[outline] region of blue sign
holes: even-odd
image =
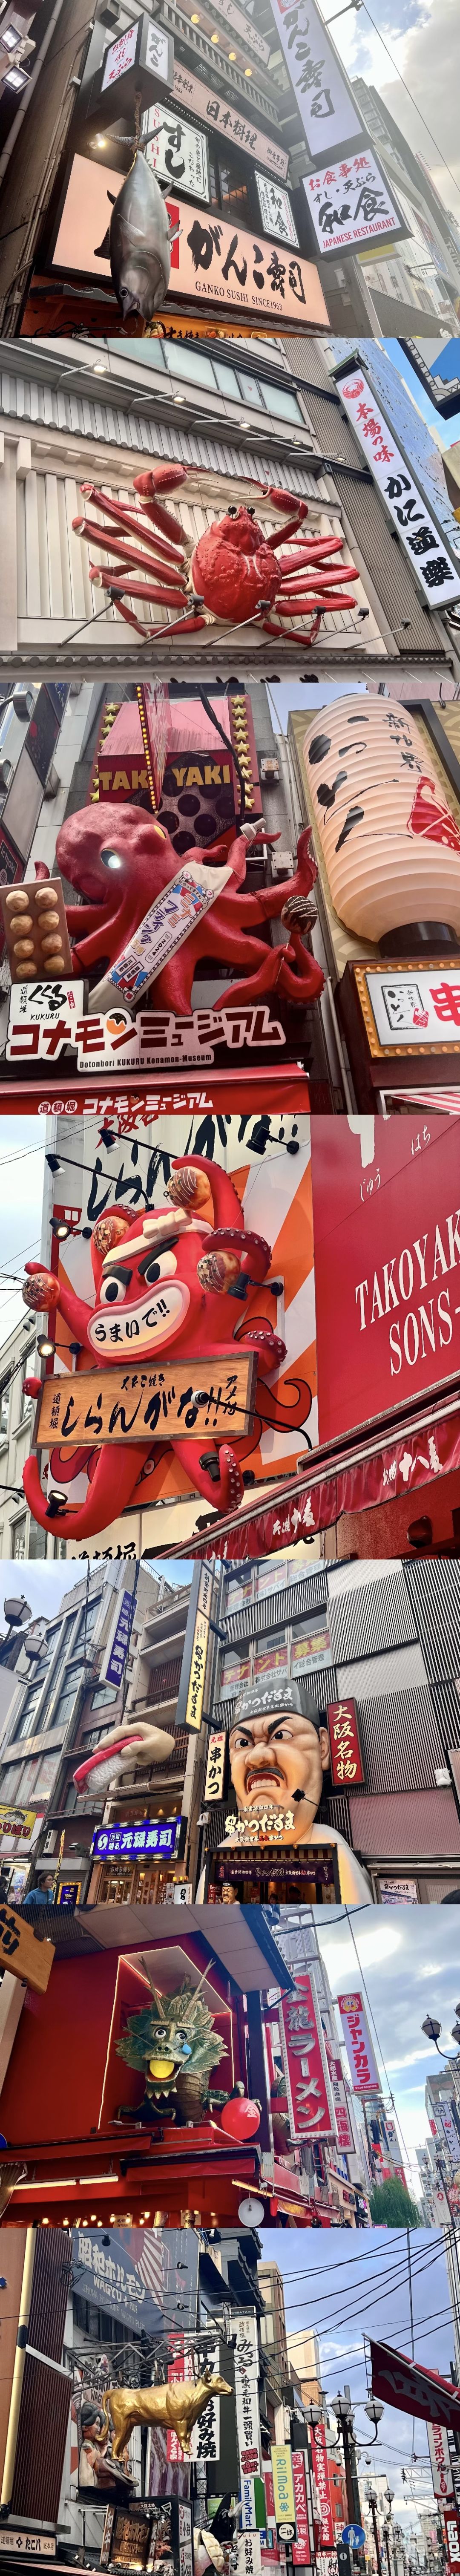
[[[352,2547],[359,2548],[365,2546],[365,2532],[362,2526],[354,2525],[344,2527],[341,2537],[343,2543]]]
[[[181,1816],[167,1822],[160,1819],[125,1825],[121,1823],[96,1829],[91,1844],[91,1856],[109,1858],[113,1856],[140,1857],[146,1855],[173,1858],[176,1852],[180,1834]]]
[[[130,1640],[133,1611],[132,1596],[130,1590],[123,1593],[114,1636],[107,1663],[105,1677],[108,1683],[118,1686],[121,1682]]]

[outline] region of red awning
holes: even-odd
[[[234,1517],[216,1518],[200,1539],[195,1535],[186,1542],[190,1557],[225,1556],[235,1561],[276,1552],[288,1541],[295,1542],[336,1524],[343,1514],[357,1513],[404,1495],[408,1499],[438,1475],[444,1475],[460,1467],[460,1411],[455,1402],[441,1404],[424,1408],[423,1415],[392,1432],[380,1424],[366,1441],[356,1441],[349,1457],[328,1465],[324,1458],[300,1477],[289,1478],[262,1499],[242,1503]],[[174,1547],[158,1548],[157,1554],[182,1555],[183,1542]]]
[[[434,2424],[439,2424],[458,2433],[460,2429],[460,2391],[436,2372],[414,2363],[405,2355],[384,2344],[371,2342],[372,2394],[394,2408]]]

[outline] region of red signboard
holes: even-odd
[[[343,2077],[341,2062],[339,2058],[335,2057],[330,2043],[325,2034],[325,2044],[337,2129],[337,2138],[340,2151],[346,2154],[355,2152],[355,2144],[351,2128],[346,2088]]]
[[[322,2423],[313,2428],[311,2437],[312,2443],[313,2469],[318,2495],[320,2510],[320,2546],[322,2552],[335,2548],[335,2530],[330,2491],[329,2468],[326,2445],[325,2425]]]
[[[362,1998],[359,1991],[338,1996],[338,2006],[344,2028],[347,2051],[354,2091],[361,2095],[380,2094],[380,2084],[378,2071]]]
[[[364,1775],[355,1702],[352,1698],[328,1704],[327,1712],[330,1749],[330,1772],[332,1786],[341,1788],[345,1785],[364,1785]]]
[[[455,2572],[455,2576],[459,2576],[460,2564],[460,2520],[455,2508],[446,2508],[443,2515],[445,2536],[449,2567]]]
[[[293,2544],[292,2553],[294,2565],[308,2566],[310,2562],[310,2543],[304,2457],[303,2451],[294,2451],[292,2455],[292,2469],[294,2492],[297,2539]]]
[[[433,2424],[439,2423],[456,2432],[460,2432],[460,2390],[435,2371],[411,2361],[408,2356],[382,2343],[371,2340],[372,2393],[394,2408]]]
[[[321,2020],[311,1977],[303,1972],[296,1977],[296,1994],[284,1997],[280,2006],[280,2026],[291,2134],[296,2141],[336,2136],[335,2120]]]
[[[323,1443],[412,1402],[458,1375],[460,1360],[460,1195],[458,1141],[455,1120],[440,1116],[412,1118],[409,1113],[404,1119],[339,1121],[318,1117],[312,1122],[312,1170],[318,1366],[319,1440]]]

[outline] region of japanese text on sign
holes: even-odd
[[[449,556],[420,495],[419,490],[376,402],[368,382],[361,369],[357,368],[337,378],[340,397],[368,463],[373,477],[384,498],[390,515],[413,567],[415,576],[430,606],[438,606],[460,598],[460,571]]]

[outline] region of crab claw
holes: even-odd
[[[144,497],[152,499],[157,495],[166,494],[181,486],[187,476],[187,468],[177,463],[174,464],[160,461],[152,468],[134,477],[134,488]]]
[[[308,515],[308,503],[304,500],[297,500],[295,496],[282,488],[268,485],[262,487],[263,497],[267,499],[273,507],[282,512],[291,512],[294,506],[297,520],[304,520]]]

